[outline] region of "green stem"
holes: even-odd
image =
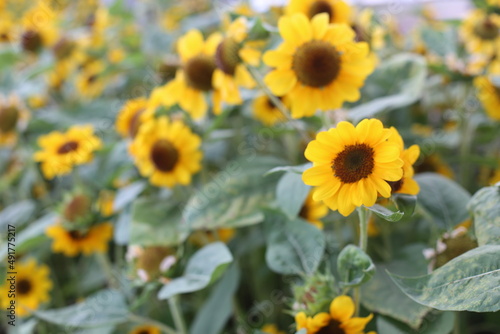
[[[128,316],[129,321],[138,323],[149,324],[156,327],[160,328],[160,330],[167,334],[179,334],[175,330],[168,326],[162,323],[155,320],[151,319],[131,313]]]
[[[461,334],[461,320],[459,314],[461,313],[457,312],[453,312],[455,313],[454,327],[453,334]]]
[[[180,311],[180,309],[178,301],[177,296],[175,296],[168,299],[168,300],[170,308],[178,334],[183,334],[187,333],[186,328],[186,324],[185,326],[184,320]]]
[[[368,211],[365,207],[358,207],[357,212],[358,210],[360,231],[359,238],[359,246],[365,253],[367,248],[368,235],[367,231],[368,223],[369,216]],[[359,316],[360,310],[361,291],[359,286],[354,288],[354,300],[356,308],[356,316]]]
[[[96,253],[96,258],[100,266],[105,274],[108,283],[111,288],[118,289],[119,285],[113,273],[113,269],[109,259],[106,254],[102,253]]]

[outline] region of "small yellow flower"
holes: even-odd
[[[144,325],[136,327],[131,331],[130,330],[129,334],[160,334],[162,333],[160,329],[157,327],[149,325]]]
[[[313,201],[313,191],[310,191],[299,213],[300,217],[306,220],[310,223],[321,229],[323,228],[323,223],[319,220],[328,214],[328,207],[323,203],[319,201]]]
[[[59,33],[55,24],[58,18],[57,13],[52,10],[49,5],[42,1],[39,1],[38,3],[27,11],[22,18],[22,33],[20,37],[20,40],[23,50],[34,53],[38,52],[44,47],[52,46],[56,42]]]
[[[94,98],[100,95],[104,90],[106,86],[107,79],[101,75],[105,68],[104,62],[98,61],[94,61],[85,66],[82,72],[77,75],[76,80],[76,87],[79,93],[84,97],[90,98]]]
[[[297,331],[303,329],[307,329],[307,334],[326,333],[361,334],[368,323],[373,317],[371,313],[368,317],[353,317],[355,310],[355,304],[349,296],[337,296],[330,304],[329,312],[318,313],[312,317],[308,316],[303,312],[298,313],[295,317],[296,327]]]
[[[441,156],[435,153],[424,157],[421,163],[415,166],[416,173],[433,172],[440,174],[448,178],[453,179],[454,177],[454,173],[450,166],[441,158]]]
[[[77,230],[68,230],[59,223],[57,223],[47,228],[46,234],[53,239],[52,250],[57,253],[62,253],[67,256],[72,257],[81,254],[89,255],[95,253],[103,253],[107,251],[109,241],[112,237],[113,233],[113,226],[109,223],[102,223],[91,227],[87,230],[83,231]]]
[[[253,113],[254,117],[262,123],[267,126],[272,126],[278,123],[286,120],[285,116],[267,95],[262,95],[254,99],[253,104]],[[284,97],[276,97],[281,100],[286,107],[288,107],[289,103],[288,99],[285,95]]]
[[[71,172],[72,168],[77,165],[81,165],[92,161],[93,157],[93,152],[101,148],[102,144],[101,140],[93,134],[93,130],[92,126],[74,126],[65,133],[55,131],[38,138],[38,144],[42,150],[38,151],[34,154],[34,160],[41,163],[41,168],[43,173],[46,178],[51,179],[57,176],[65,175]]]
[[[497,87],[491,79],[487,76],[481,76],[474,79],[474,85],[477,90],[477,96],[484,108],[489,117],[494,120],[499,121],[500,119],[500,87]]]
[[[100,213],[103,217],[107,217],[111,216],[115,213],[114,206],[115,193],[109,190],[102,190],[99,195],[98,204],[99,211]]]
[[[470,15],[463,21],[461,29],[461,34],[468,50],[472,53],[479,53],[492,56],[500,49],[500,15],[492,13],[487,13],[480,9],[476,9],[470,13]]]
[[[49,277],[50,274],[49,267],[43,264],[38,265],[33,258],[25,262],[20,262],[16,264],[15,273],[15,282],[9,280],[2,282],[3,284],[0,288],[0,304],[4,312],[11,304],[14,301],[16,315],[22,317],[27,316],[32,312],[29,310],[37,310],[41,304],[50,300],[49,293],[52,287],[52,282]],[[9,298],[9,290],[11,290],[11,283],[15,285],[15,298]]]
[[[137,134],[141,125],[146,122],[152,119],[154,115],[154,108],[150,107],[149,99],[144,98],[136,98],[126,102],[126,103],[120,111],[117,118],[116,123],[116,128],[119,134],[124,137],[134,138]]]
[[[110,50],[109,50],[107,55],[108,59],[112,64],[116,64],[121,62],[124,59],[126,55],[124,50],[119,48],[114,48]]]
[[[15,144],[17,140],[18,130],[25,124],[29,117],[29,113],[28,112],[20,101],[16,96],[12,96],[6,100],[0,96],[0,147],[5,146],[9,146]]]
[[[148,177],[153,185],[159,186],[172,187],[177,184],[188,185],[191,181],[191,176],[201,169],[200,161],[202,157],[202,153],[199,149],[202,140],[180,121],[171,121],[166,117],[161,117],[158,119],[153,119],[142,125],[130,148],[130,151],[142,176]]]
[[[368,207],[375,204],[378,194],[386,198],[391,197],[391,186],[385,181],[399,181],[403,176],[403,161],[400,157],[401,150],[396,143],[387,140],[393,134],[391,130],[383,128],[382,122],[376,119],[365,119],[355,127],[349,122],[340,122],[336,127],[324,132],[320,132],[315,139],[309,143],[305,151],[305,157],[313,163],[313,167],[304,172],[302,178],[305,183],[316,187],[312,197],[316,201],[323,201],[330,209],[339,211],[342,215],[347,216],[357,207],[364,205]]]
[[[328,15],[330,23],[346,24],[350,24],[351,12],[351,7],[345,2],[341,0],[291,0],[285,10],[286,14],[302,13],[311,19],[318,14],[325,13]]]
[[[304,14],[296,14],[281,18],[278,25],[280,33],[285,41],[275,50],[267,51],[263,58],[264,62],[274,69],[263,79],[274,95],[279,96],[289,95],[292,117],[297,118],[314,115],[318,109],[323,111],[340,108],[345,101],[354,102],[360,98],[359,89],[363,86],[365,78],[374,70],[374,59],[370,54],[368,43],[354,41],[355,33],[348,25],[330,24],[328,15],[323,13],[315,16],[310,22]]]

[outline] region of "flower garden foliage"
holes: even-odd
[[[463,20],[438,21],[429,6],[407,9],[403,6],[357,8],[341,0],[290,0],[283,6],[256,13],[247,2],[219,0],[135,1],[0,0],[0,307],[2,333],[160,334],[283,333],[315,334],[408,333],[443,334],[500,333],[500,2],[478,0]],[[417,18],[411,29],[397,21],[409,9]],[[15,304],[14,328],[8,306]]]

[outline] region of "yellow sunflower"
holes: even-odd
[[[88,255],[95,253],[103,253],[107,251],[109,241],[112,237],[113,233],[113,226],[109,223],[102,223],[91,227],[85,231],[77,230],[69,230],[63,227],[59,222],[46,229],[46,234],[53,239],[52,250],[57,253],[62,253],[67,256],[73,257],[81,253]]]
[[[500,87],[497,87],[491,79],[487,76],[482,76],[474,78],[474,85],[477,90],[477,96],[484,108],[489,117],[496,121],[500,120]]]
[[[130,330],[129,334],[160,334],[162,333],[160,329],[157,327],[149,325],[144,325],[136,327],[131,331]]]
[[[244,43],[247,36],[247,26],[248,22],[245,17],[240,17],[229,25],[226,35],[217,47],[215,56],[216,68],[213,75],[213,84],[214,88],[220,91],[222,102],[234,105],[238,105],[242,103],[240,93],[238,88],[243,87],[249,89],[254,88],[256,84],[246,67],[246,63],[254,66],[258,66],[260,62],[260,51]]]
[[[301,13],[305,15],[311,20],[317,14],[325,13],[328,15],[330,23],[346,24],[350,24],[351,12],[351,7],[345,2],[341,0],[291,0],[285,10],[285,14],[290,14]]]
[[[9,311],[9,308],[14,302],[16,315],[22,317],[29,315],[31,311],[39,308],[40,304],[49,301],[49,292],[52,287],[52,282],[49,277],[50,274],[49,267],[43,264],[38,265],[34,259],[27,260],[29,261],[17,263],[15,270],[16,274],[12,275],[7,275],[7,279],[0,288],[0,304],[3,310]],[[14,291],[15,296],[9,291]],[[9,278],[15,278],[12,280]]]
[[[300,210],[299,216],[310,223],[321,229],[323,228],[323,223],[319,220],[328,214],[328,207],[323,203],[319,201],[313,201],[313,192],[311,191],[306,198],[306,199]]]
[[[417,195],[420,189],[418,184],[413,178],[414,174],[414,170],[413,165],[419,157],[420,153],[420,149],[418,145],[413,145],[407,149],[404,149],[404,142],[402,138],[398,132],[394,127],[391,127],[392,134],[389,140],[395,143],[400,147],[401,153],[400,158],[404,161],[403,170],[403,176],[401,180],[395,181],[387,181],[391,187],[392,193],[399,193],[413,195]]]
[[[74,166],[84,164],[90,162],[93,158],[93,152],[101,148],[102,144],[101,140],[93,134],[93,130],[92,126],[74,126],[65,133],[55,131],[43,136],[39,137],[38,144],[42,149],[34,154],[34,160],[41,163],[41,168],[43,173],[46,178],[51,179],[55,176],[69,174]]]
[[[331,302],[328,313],[326,312],[318,313],[312,317],[308,316],[303,312],[299,312],[295,317],[296,327],[297,331],[303,329],[307,329],[307,334],[326,333],[358,334],[363,333],[363,331],[368,322],[373,318],[373,313],[366,317],[353,317],[355,310],[355,305],[352,299],[348,296],[343,295],[337,297]]]
[[[369,207],[375,204],[378,194],[386,198],[391,197],[391,186],[385,181],[399,181],[403,176],[403,161],[400,157],[400,149],[396,143],[387,140],[392,134],[391,129],[384,129],[382,122],[376,119],[365,119],[355,127],[350,123],[345,121],[338,123],[337,127],[324,132],[320,132],[315,139],[309,143],[305,151],[305,157],[313,163],[313,167],[305,171],[302,176],[304,183],[316,187],[312,197],[316,201],[323,201],[330,209],[339,211],[342,215],[347,216],[357,207],[364,205]]]
[[[14,41],[16,37],[15,32],[15,24],[10,15],[6,12],[2,11],[1,13],[0,11],[0,43],[7,43],[12,42]]]
[[[99,61],[93,61],[89,64],[85,65],[82,71],[76,78],[76,87],[79,93],[84,97],[90,98],[94,98],[100,95],[104,90],[106,86],[107,80],[100,74],[105,70],[105,66],[103,62]]]
[[[12,96],[6,99],[0,96],[0,147],[14,144],[17,140],[17,134],[19,129],[25,125],[26,125],[26,121],[29,117],[29,113],[17,97]]]
[[[52,46],[57,40],[58,32],[57,26],[55,24],[58,18],[56,13],[47,4],[40,0],[36,5],[29,9],[24,15],[22,19],[22,32],[20,38],[21,45],[24,50],[29,52],[36,53],[44,47]]]
[[[480,53],[492,56],[500,49],[500,15],[492,13],[487,13],[480,9],[478,9],[471,12],[469,16],[463,21],[461,29],[461,35],[470,53]]]
[[[285,334],[285,332],[278,329],[278,327],[274,324],[265,324],[260,330],[261,332],[271,334]]]
[[[178,103],[180,107],[191,115],[194,119],[200,119],[206,114],[208,107],[207,101],[205,99],[205,93],[212,92],[212,96],[214,108],[219,108],[221,102],[220,92],[214,89],[212,82],[216,65],[214,56],[217,48],[222,39],[221,34],[212,34],[205,42],[201,32],[197,30],[192,30],[178,40],[177,47],[181,60],[181,68],[177,70],[175,78],[162,87],[162,104],[169,106]],[[213,111],[219,113],[219,109]]]
[[[160,117],[159,119],[150,121],[142,125],[130,148],[130,151],[141,174],[146,177],[149,177],[152,184],[158,186],[172,187],[177,184],[186,185],[190,183],[192,175],[201,169],[200,163],[202,156],[200,149],[201,141],[200,137],[195,134],[185,125],[180,121],[171,121],[166,117]]]
[[[440,155],[436,154],[430,154],[432,155],[425,156],[419,164],[415,166],[416,173],[434,172],[442,175],[451,179],[455,178],[454,177],[454,173],[451,167],[442,159]]]
[[[267,126],[272,126],[278,123],[286,120],[285,115],[281,112],[270,98],[266,95],[262,95],[254,99],[253,104],[253,113],[254,117],[262,123]],[[281,100],[286,107],[290,106],[289,105],[289,99],[286,96],[282,97],[276,97]]]
[[[296,14],[280,19],[278,24],[280,33],[284,41],[277,49],[266,52],[263,59],[265,63],[275,69],[266,75],[264,80],[274,94],[278,96],[289,95],[291,107],[292,117],[297,118],[314,115],[316,109],[325,110],[339,108],[346,101],[353,102],[359,99],[360,95],[359,90],[364,83],[365,78],[374,70],[374,58],[370,56],[368,44],[364,42],[354,43],[355,33],[348,25],[329,24],[327,14],[316,15],[310,22],[304,14]]]
[[[116,123],[116,128],[118,132],[122,137],[126,137],[133,138],[136,136],[141,125],[142,124],[152,119],[154,114],[154,109],[150,107],[148,99],[144,98],[137,98],[127,101],[126,103],[120,111],[117,118]]]

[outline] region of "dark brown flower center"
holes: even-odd
[[[73,231],[69,231],[68,234],[71,238],[72,239],[76,241],[77,240],[81,240],[85,238],[86,236],[86,234],[81,232],[77,230],[71,230]]]
[[[301,209],[299,213],[299,217],[300,217],[306,220],[308,219],[309,212],[309,208],[308,208],[307,204],[304,204],[301,208]]]
[[[495,40],[499,35],[499,27],[493,22],[488,18],[485,19],[485,20],[475,25],[474,30],[475,35],[479,36],[481,39],[486,40]]]
[[[172,62],[165,62],[161,64],[160,64],[158,69],[158,73],[163,84],[175,78],[175,75],[179,65]]]
[[[391,189],[391,193],[393,193],[393,194],[399,191],[402,187],[404,182],[402,177],[402,179],[401,179],[397,181],[385,181],[390,185]]]
[[[342,152],[341,151],[333,161],[331,166],[335,176],[339,178],[342,183],[354,183],[369,176],[373,172],[374,166],[374,149],[365,144],[347,145]]]
[[[35,53],[36,52],[42,47],[43,43],[41,35],[37,32],[32,30],[28,30],[23,33],[21,37],[21,44],[22,48],[26,51]]]
[[[168,172],[173,170],[177,163],[179,159],[179,154],[177,149],[173,145],[170,141],[162,139],[157,141],[153,146],[151,152],[151,159],[157,169],[163,172]]]
[[[19,119],[19,113],[18,109],[14,106],[8,106],[0,109],[0,132],[4,132],[4,133],[12,131],[15,127]]]
[[[91,201],[89,197],[85,195],[75,195],[69,202],[65,207],[63,212],[64,218],[70,222],[73,222],[79,218],[87,214],[91,209]]]
[[[10,41],[10,37],[9,34],[4,32],[5,33],[0,33],[0,41],[5,42],[6,42]]]
[[[137,110],[133,116],[130,120],[129,125],[129,136],[132,138],[134,138],[138,132],[139,128],[141,124],[140,117],[142,113],[143,113],[145,109],[143,108],[138,110]]]
[[[97,75],[93,74],[95,75],[90,75],[87,79],[87,83],[90,84],[95,83],[93,82],[97,81],[98,75]]]
[[[142,330],[137,333],[138,334],[149,334],[149,331],[147,330]]]
[[[25,295],[29,293],[32,289],[32,285],[30,281],[26,279],[20,279],[17,283],[16,285],[17,291],[20,295]]]
[[[314,40],[306,43],[299,47],[294,55],[292,67],[296,74],[298,79],[302,84],[314,87],[322,87],[327,85],[337,78],[340,71],[341,60],[340,55],[334,46],[327,42]]]
[[[60,60],[63,59],[67,58],[72,54],[75,49],[76,46],[74,42],[63,37],[54,45],[53,50],[55,57]]]
[[[269,108],[273,109],[277,108],[276,104],[268,97],[267,98],[267,104]],[[281,101],[283,101],[283,97],[279,97],[277,96],[275,97]]]
[[[332,319],[327,326],[324,327],[320,329],[317,333],[318,334],[345,334],[345,331],[341,328],[340,327],[340,322],[336,321],[337,320]]]
[[[313,18],[315,15],[323,13],[328,13],[331,22],[334,14],[334,9],[331,4],[327,1],[321,0],[313,2],[308,10],[308,14],[309,18]]]
[[[66,154],[70,152],[75,151],[78,147],[79,146],[78,142],[74,141],[69,141],[67,142],[61,146],[59,148],[57,152],[62,155],[62,154]]]
[[[236,67],[241,61],[239,54],[240,46],[238,42],[232,38],[226,38],[219,44],[216,51],[215,60],[217,67],[227,74],[227,75],[234,76]]]
[[[187,82],[188,85],[196,90],[207,91],[212,89],[212,79],[213,73],[216,67],[214,60],[206,56],[201,55],[191,59],[186,63],[184,68]]]

